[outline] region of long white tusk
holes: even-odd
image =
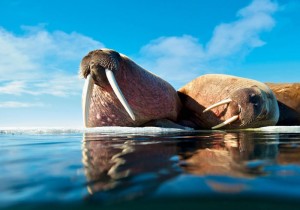
[[[135,120],[135,117],[133,112],[125,98],[120,89],[115,79],[114,75],[112,71],[108,69],[105,69],[105,72],[108,80],[114,92],[121,103],[125,109],[132,119],[133,120]]]
[[[219,124],[211,128],[213,129],[217,129],[227,125],[227,124],[231,124],[229,123],[236,121],[239,117],[240,116],[236,115]]]
[[[87,127],[88,126],[89,112],[91,98],[92,92],[93,94],[94,82],[91,76],[92,75],[88,75],[83,88],[82,97],[82,102],[83,118],[83,122],[85,127]]]
[[[229,97],[229,99],[226,99],[216,103],[206,108],[203,112],[203,113],[208,111],[214,108],[224,104],[230,103],[232,101]]]

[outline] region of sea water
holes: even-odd
[[[245,209],[267,208],[278,209],[300,209],[300,127],[295,125],[290,127],[269,127],[246,130],[218,131],[199,131],[161,128],[138,128],[108,127],[89,129],[63,128],[0,128],[0,208],[5,209],[121,209],[190,209],[230,209],[234,208]]]

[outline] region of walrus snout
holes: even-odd
[[[117,52],[113,50],[109,49],[99,49],[90,52],[83,58],[80,67],[81,71],[81,75],[85,78],[90,74],[91,74],[96,83],[97,81],[102,82],[105,77],[105,69],[108,69],[114,72],[115,72],[119,69],[119,65],[121,58],[120,54]]]
[[[236,91],[232,94],[231,98],[238,103],[240,107],[240,111],[239,118],[241,122],[240,126],[241,128],[246,127],[254,127],[253,123],[260,119],[258,118],[263,118],[263,116],[267,114],[267,110],[265,108],[264,104],[263,95],[261,91],[256,87],[253,87],[249,88],[243,88]]]
[[[244,127],[251,127],[255,126],[253,123],[266,117],[268,113],[267,106],[264,105],[264,101],[263,95],[260,90],[256,87],[249,88],[242,88],[237,90],[230,94],[228,98],[214,104],[205,109],[203,112],[206,112],[212,109],[222,105],[226,105],[227,119],[223,122],[211,128],[213,129],[217,129],[231,124],[231,127],[243,128]]]

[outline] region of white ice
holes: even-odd
[[[76,128],[54,127],[0,127],[0,134],[68,134],[89,133],[112,134],[118,134],[116,135],[127,134],[139,134],[143,135],[150,134],[157,134],[178,133],[190,131],[192,130],[190,129],[181,129],[171,128],[149,127],[126,127],[112,126],[108,127],[83,128]]]
[[[55,127],[0,127],[0,134],[70,134],[91,133],[110,134],[114,135],[131,134],[142,135],[163,134],[170,134],[174,133],[175,134],[189,132],[229,132],[231,131],[219,130],[214,131],[210,130],[203,131],[205,130],[180,129],[172,128],[148,127],[122,127],[115,126],[111,127],[107,127],[85,128],[77,127],[79,128]],[[289,133],[300,133],[300,126],[270,126],[268,127],[257,128],[251,129],[246,129],[246,131],[261,132]],[[238,129],[233,131],[238,132]]]

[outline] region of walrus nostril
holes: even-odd
[[[82,75],[86,80],[87,78],[90,73],[90,68],[88,67],[82,74]]]
[[[86,79],[87,77],[90,73],[90,66],[87,62],[83,62],[86,60],[83,60],[80,65],[80,77],[82,77]]]
[[[242,108],[240,104],[238,104],[238,110],[240,114],[242,112]]]

